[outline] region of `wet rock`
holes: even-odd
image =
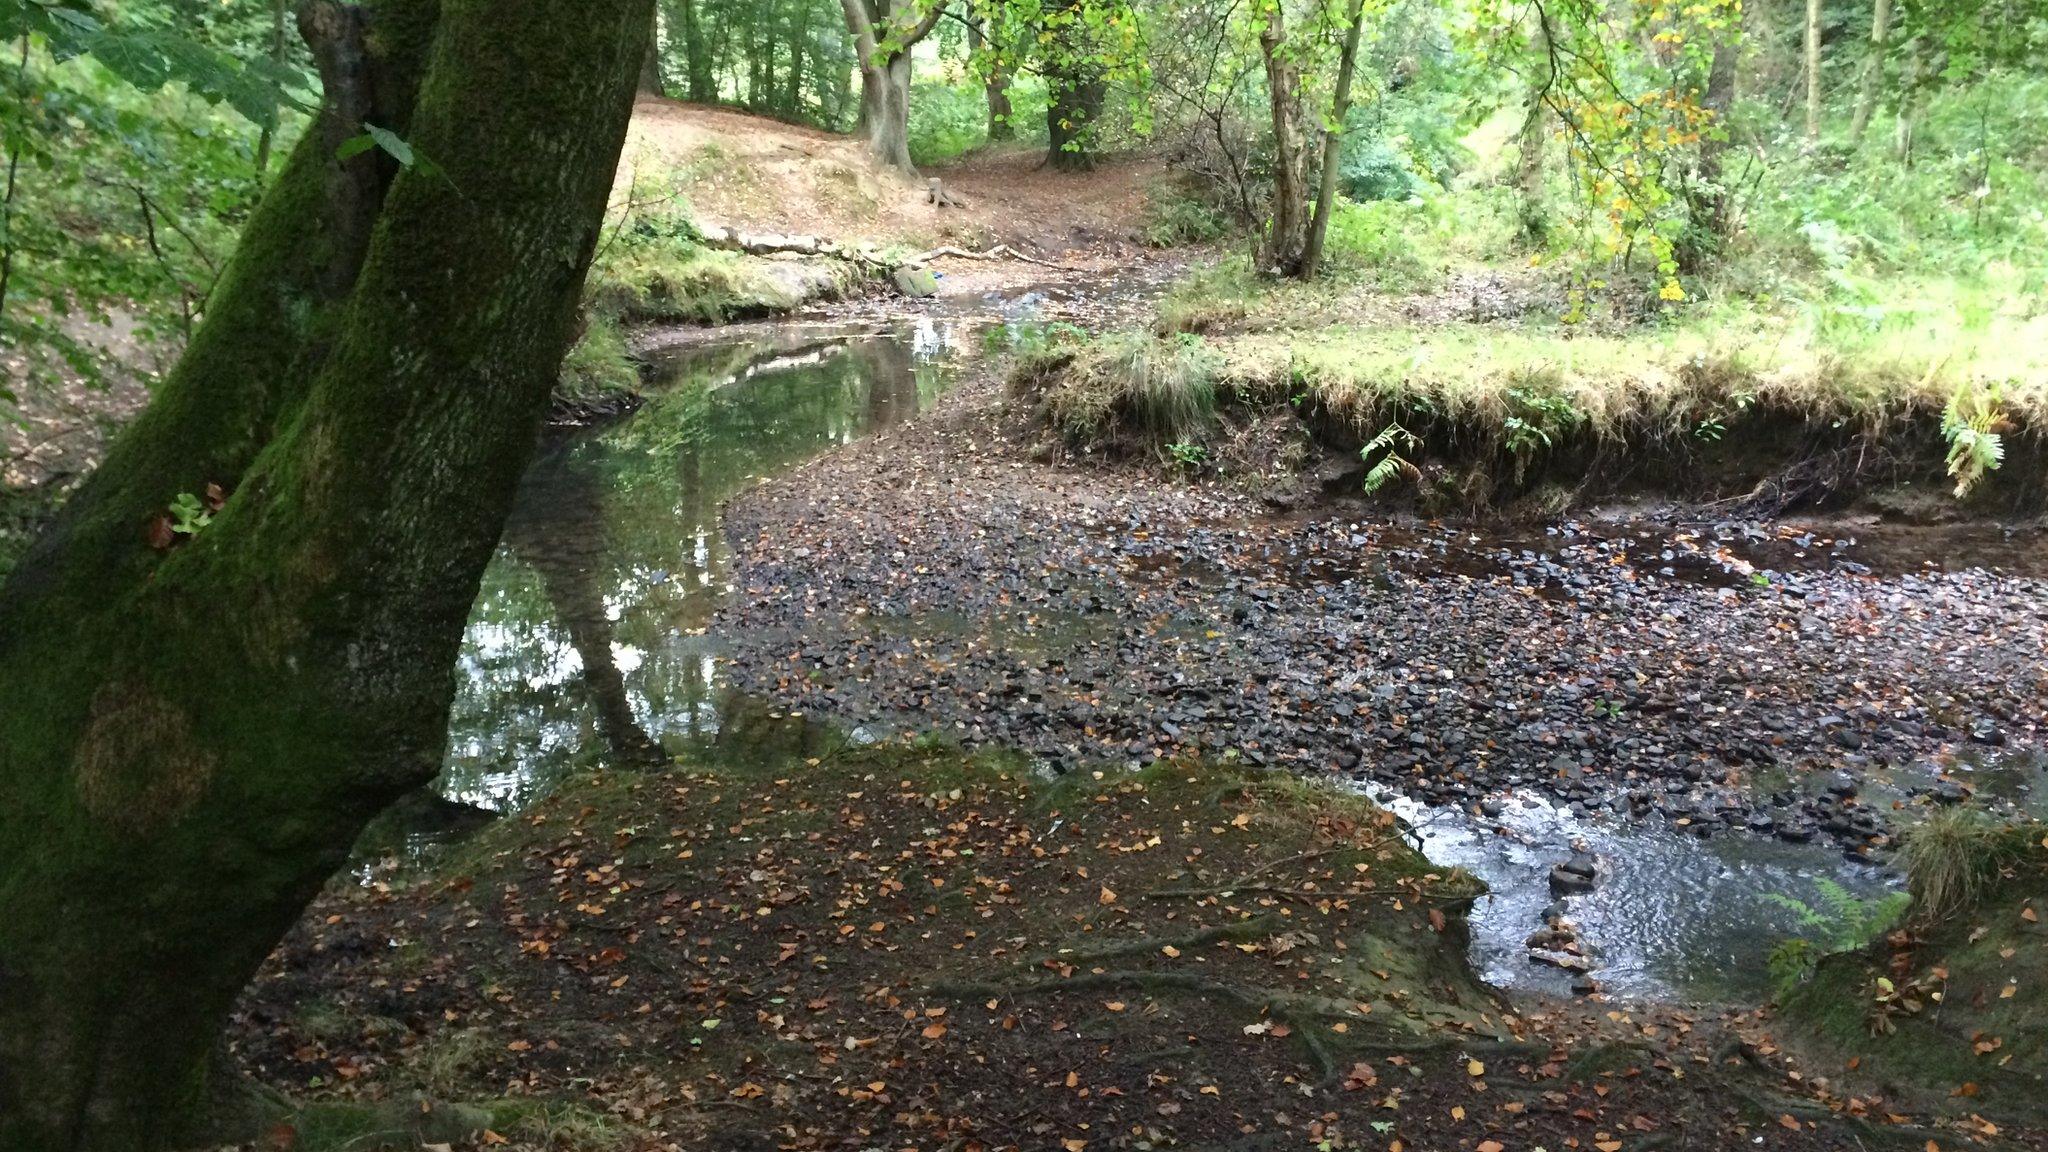
[[[1561,864],[1553,867],[1549,875],[1549,886],[1554,894],[1565,895],[1592,891],[1596,884],[1595,877],[1589,874],[1583,874],[1569,869]]]

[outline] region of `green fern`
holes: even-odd
[[[1947,457],[1947,472],[1956,482],[1954,493],[1957,498],[1964,497],[1991,472],[1999,468],[2004,458],[2004,448],[2000,431],[2005,425],[2000,389],[1994,384],[1984,390],[1966,382],[1953,393],[1943,413],[1942,432],[1950,447]]]
[[[1418,479],[1421,471],[1411,462],[1401,455],[1401,451],[1414,451],[1420,444],[1419,439],[1397,423],[1391,423],[1359,450],[1361,461],[1371,461],[1375,454],[1382,454],[1379,460],[1370,466],[1364,478],[1363,491],[1371,495],[1398,478]]]

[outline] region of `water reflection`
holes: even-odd
[[[718,731],[718,636],[707,627],[728,586],[729,563],[719,525],[719,508],[735,492],[819,453],[915,415],[945,388],[953,361],[971,344],[961,327],[926,320],[885,334],[797,327],[667,351],[657,366],[650,402],[616,426],[573,433],[546,447],[523,481],[498,552],[485,575],[456,671],[459,680],[441,792],[449,798],[500,810],[517,809],[580,764],[651,759]]]

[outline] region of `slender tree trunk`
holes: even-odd
[[[1305,143],[1300,123],[1299,79],[1294,63],[1288,58],[1281,4],[1272,3],[1260,34],[1260,44],[1266,72],[1274,150],[1271,218],[1260,254],[1259,269],[1267,275],[1292,277],[1300,275],[1305,249],[1307,224],[1306,215]]]
[[[327,108],[263,199],[181,363],[0,591],[0,908],[0,1147],[12,1152],[136,1152],[192,1139],[208,1097],[207,1057],[238,991],[384,806],[438,772],[462,629],[566,349],[629,114],[651,0],[582,0],[572,21],[550,0],[380,0],[363,10],[313,0],[300,14],[321,63]],[[440,172],[401,171],[375,152],[339,160],[331,137],[358,130],[365,112],[402,133]],[[210,524],[181,544],[159,536],[167,503],[213,484],[223,499]]]
[[[1546,98],[1556,77],[1547,21],[1538,19],[1534,46],[1536,55],[1524,119],[1519,133],[1516,178],[1521,226],[1524,237],[1533,242],[1540,241],[1548,232],[1549,221],[1545,195],[1546,155],[1549,139]]]
[[[770,108],[776,104],[777,81],[776,64],[779,6],[771,6],[762,18],[763,39],[759,53],[759,77],[760,89],[754,100],[757,107]]]
[[[1926,44],[1916,37],[1909,42],[1908,64],[1895,127],[1894,156],[1903,166],[1912,167],[1916,132],[1924,98],[1924,83],[1929,70]]]
[[[281,68],[286,63],[288,46],[287,33],[287,0],[271,0],[272,31],[269,57],[273,64]],[[261,126],[255,159],[256,181],[259,188],[267,178],[277,125],[279,110],[273,106],[269,120]]]
[[[1806,138],[1810,141],[1818,141],[1820,132],[1822,95],[1821,62],[1822,0],[1806,0],[1804,52],[1806,76]]]
[[[799,24],[791,38],[791,59],[783,103],[786,111],[793,116],[800,114],[802,105],[802,86],[805,60],[804,51],[807,30],[799,16]]]
[[[1732,190],[1725,185],[1724,160],[1729,144],[1727,121],[1736,93],[1738,45],[1724,40],[1714,46],[1702,107],[1710,116],[1700,148],[1698,166],[1698,185],[1692,203],[1696,215],[1696,228],[1678,245],[1677,260],[1685,271],[1697,271],[1734,235],[1735,225]]]
[[[1890,23],[1891,0],[1874,0],[1871,37],[1859,84],[1859,94],[1852,121],[1851,136],[1853,143],[1860,144],[1873,115],[1881,88],[1884,59]]]
[[[4,316],[17,249],[12,228],[14,208],[19,185],[18,179],[22,150],[19,144],[10,134],[5,151],[6,168],[4,198],[0,200],[0,243],[0,318]],[[30,38],[25,32],[21,38],[19,66],[25,80],[30,58]]]
[[[1338,76],[1333,94],[1331,121],[1324,134],[1318,192],[1300,270],[1301,279],[1312,279],[1317,275],[1322,258],[1329,224],[1337,196],[1343,158],[1343,141],[1363,23],[1363,0],[1354,0],[1349,15],[1350,22],[1340,56]]]
[[[1015,129],[1011,121],[1012,111],[1009,93],[1010,75],[999,62],[988,67],[983,83],[987,110],[986,137],[991,142],[1015,139]],[[970,53],[977,55],[983,53],[988,43],[979,24],[968,23],[967,34]]]

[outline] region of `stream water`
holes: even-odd
[[[722,502],[750,484],[861,436],[915,416],[941,393],[980,340],[972,320],[852,328],[785,325],[662,351],[651,399],[637,414],[603,428],[561,433],[544,448],[524,482],[500,548],[485,577],[461,656],[442,793],[448,799],[501,812],[519,809],[580,765],[658,757],[721,732],[733,706],[721,680],[716,608],[732,592],[720,518]],[[1490,817],[1382,796],[1412,824],[1431,859],[1472,869],[1494,890],[1473,916],[1475,966],[1504,987],[1564,991],[1569,974],[1530,962],[1524,943],[1551,902],[1549,869],[1578,846],[1601,860],[1602,883],[1566,906],[1596,958],[1601,986],[1612,994],[1694,1000],[1745,997],[1761,990],[1772,945],[1803,928],[1804,910],[1881,897],[1896,883],[1887,873],[1820,843],[1796,844],[1738,833],[1703,840],[1608,813],[1579,814],[1525,792],[1506,797]],[[1463,555],[1412,568],[1485,566],[1543,541],[1473,536]],[[1698,567],[1703,583],[1744,578],[1727,567],[1681,556],[1666,571]],[[1776,568],[1793,566],[1805,552],[1774,539],[1759,542]]]

